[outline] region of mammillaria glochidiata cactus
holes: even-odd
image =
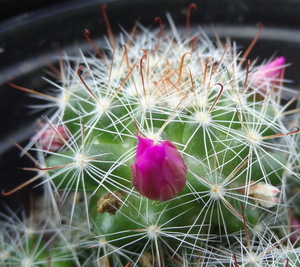
[[[26,149],[26,153],[37,151],[34,170],[38,172],[31,181],[41,178],[44,194],[34,209],[23,222],[13,217],[2,223],[0,262],[6,266],[160,266],[300,266],[297,227],[293,222],[299,220],[300,212],[295,203],[298,199],[290,192],[299,186],[299,120],[297,104],[297,91],[284,105],[281,99],[287,89],[283,86],[285,62],[283,55],[257,67],[247,59],[249,50],[240,54],[231,40],[214,42],[201,30],[193,32],[177,30],[169,14],[167,15],[171,30],[163,29],[161,19],[156,19],[161,26],[151,31],[138,24],[139,32],[125,33],[113,38],[107,21],[109,36],[104,47],[95,50],[96,55],[64,56],[58,81],[50,81],[53,91],[46,93],[37,93],[10,82],[11,86],[30,93],[47,101],[46,107],[52,110]],[[19,188],[3,191],[3,195],[14,194]],[[188,13],[196,6],[191,4]]]

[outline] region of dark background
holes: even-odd
[[[202,10],[207,10],[209,7],[209,12],[203,15],[204,20],[215,20],[217,19],[231,21],[237,20],[252,21],[264,21],[268,24],[295,27],[299,26],[299,0],[206,0],[183,1],[169,0],[175,5],[179,3],[186,5],[186,3],[196,3],[200,13],[203,6]],[[27,0],[23,1],[17,0],[0,0],[0,20],[2,21],[17,16],[22,16],[26,17],[34,12],[38,12],[43,9],[51,9],[58,5],[64,5],[66,4],[75,5],[79,3],[90,2],[96,3],[98,1],[68,0]],[[118,2],[130,2],[150,4],[156,0],[141,0],[137,1],[127,0]],[[237,13],[240,17],[233,18],[237,15]],[[107,3],[111,2],[108,0]],[[162,0],[161,2],[166,2]]]
[[[13,17],[21,15],[22,16],[27,16],[26,14],[37,11],[40,9],[50,7],[57,4],[61,4],[65,2],[73,2],[69,0],[27,0],[23,1],[19,0],[0,0],[0,18],[2,21]]]

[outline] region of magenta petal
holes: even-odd
[[[280,57],[267,64],[260,70],[264,75],[265,77],[274,78],[279,78],[282,72],[284,64],[285,64],[285,57]]]
[[[138,141],[137,154],[137,158],[140,154],[141,156],[147,148],[153,145],[154,141],[155,140],[143,138],[138,136]]]
[[[261,67],[251,74],[252,86],[257,87],[258,92],[262,94],[263,95],[267,94],[270,90],[276,90],[278,85],[280,85],[280,80],[282,77],[284,69],[284,65],[286,61],[285,57],[279,57],[264,66]]]
[[[285,61],[286,61],[284,57],[280,57],[260,68],[255,72],[253,74],[253,83],[257,85],[258,85],[264,82],[265,81],[270,81],[270,79],[274,81],[275,81],[280,78],[284,68]]]
[[[155,140],[139,137],[135,162],[131,165],[132,177],[132,183],[136,190],[144,196],[152,200],[166,201],[170,199],[175,195],[182,191],[186,183],[186,178],[187,168],[182,157],[171,141],[162,141],[156,145],[154,141]]]
[[[57,126],[54,130],[54,128],[49,126],[48,128],[44,129],[42,133],[39,131],[36,135],[32,137],[33,141],[37,139],[37,143],[40,148],[46,151],[56,152],[57,151],[62,148],[66,141],[68,141],[69,137],[67,129],[63,126]]]

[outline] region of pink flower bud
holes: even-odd
[[[144,196],[152,200],[166,201],[170,199],[175,195],[182,191],[186,183],[186,179],[187,167],[182,157],[172,142],[168,140],[157,143],[151,139],[143,138],[138,136],[138,144],[135,162],[131,165],[132,177],[132,183],[136,190]]]
[[[58,127],[54,129],[50,126],[44,130],[42,134],[38,132],[36,136],[32,138],[35,139],[37,135],[38,138],[37,141],[38,146],[44,150],[54,152],[59,150],[69,138],[69,136],[67,130],[64,126],[58,126]]]
[[[291,225],[291,229],[294,233],[290,236],[290,239],[292,243],[296,242],[299,238],[300,234],[300,223],[298,219],[296,218],[292,218],[290,224]]]
[[[270,208],[277,204],[280,200],[276,196],[280,191],[279,189],[271,185],[267,184],[263,182],[260,182],[250,186],[249,193],[249,195],[253,197],[257,203],[261,205],[263,207]]]
[[[281,57],[277,58],[271,62],[260,68],[255,72],[252,75],[252,82],[254,86],[263,86],[269,84],[274,85],[278,85],[279,83],[279,79],[281,78],[284,68],[285,60],[286,62],[285,57]],[[266,88],[260,88],[259,90],[264,92],[265,94],[266,92]]]
[[[300,229],[300,223],[298,219],[296,218],[292,218],[291,221],[291,223],[290,223],[292,227],[292,231],[298,231],[299,233]]]

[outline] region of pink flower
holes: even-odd
[[[300,223],[298,219],[294,217],[291,220],[290,224],[291,226],[291,230],[295,233],[292,233],[292,235],[290,237],[291,242],[293,243],[297,241],[298,241],[300,234]]]
[[[279,189],[271,185],[267,184],[263,182],[258,182],[258,183],[251,185],[249,189],[249,195],[253,197],[257,204],[259,204],[263,207],[270,208],[276,205],[280,200],[276,196],[280,191]]]
[[[285,61],[286,61],[285,57],[279,57],[262,67],[252,74],[252,84],[255,86],[260,86],[265,87],[269,84],[274,86],[279,84],[279,81],[283,73]],[[264,92],[265,94],[267,90],[266,88],[265,88],[260,88],[259,90]]]
[[[175,195],[182,191],[186,183],[186,179],[187,167],[182,157],[172,142],[168,140],[160,142],[156,144],[154,140],[140,137],[138,135],[138,144],[135,162],[131,165],[132,177],[132,183],[136,190],[144,196],[152,200],[166,201],[170,199]]]
[[[48,151],[55,152],[59,150],[65,143],[69,138],[68,132],[66,128],[63,126],[59,126],[55,128],[55,129],[49,126],[49,127],[45,129],[41,135],[38,131],[36,136],[32,138],[34,139],[38,136],[37,142],[38,146],[42,149]]]
[[[292,231],[298,231],[299,233],[300,229],[300,223],[298,219],[296,218],[292,218],[291,221],[291,223],[290,223],[292,227]]]

